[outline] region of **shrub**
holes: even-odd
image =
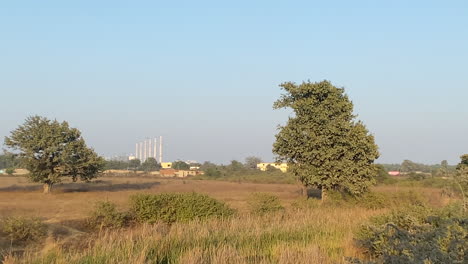
[[[35,241],[41,238],[46,235],[47,229],[46,225],[38,218],[24,217],[8,217],[2,221],[1,226],[1,232],[5,234],[13,243],[17,243]]]
[[[211,217],[226,217],[234,214],[234,210],[230,208],[224,203],[205,195],[196,193],[166,193],[164,194],[151,195],[149,194],[138,194],[131,197],[131,209],[138,221],[143,222],[154,223],[160,221],[169,223],[182,221],[188,221],[196,219],[205,219]]]
[[[12,175],[15,173],[15,169],[13,168],[7,168],[6,170],[5,168],[5,173],[11,176]]]
[[[284,207],[282,206],[278,197],[274,195],[266,193],[255,193],[253,194],[252,194],[248,202],[250,209],[251,212],[257,214],[264,214],[284,210]]]
[[[411,206],[411,207],[394,211],[390,214],[378,217],[372,219],[370,224],[362,227],[358,234],[358,242],[366,251],[370,256],[377,260],[377,263],[466,263],[468,260],[468,241],[466,238],[468,235],[468,217],[459,215],[460,210],[454,207],[436,211],[424,206]]]
[[[99,228],[97,229],[108,228],[119,228],[123,227],[128,224],[129,218],[127,214],[117,210],[116,205],[112,203],[107,201],[103,202],[101,201],[96,204],[94,209],[91,213],[91,215],[88,220],[88,225],[93,228]]]
[[[358,205],[359,205],[368,209],[380,209],[384,208],[389,207],[390,204],[389,197],[382,193],[370,192],[369,192],[360,197],[357,199]]]

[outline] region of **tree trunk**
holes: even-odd
[[[301,190],[302,192],[302,196],[307,199],[309,198],[308,194],[308,190],[306,186],[302,185],[302,190]]]
[[[324,188],[322,188],[321,191],[321,201],[323,202],[327,200],[327,190]]]
[[[52,188],[52,184],[50,183],[44,183],[43,186],[43,193],[45,194],[49,194],[51,192]]]

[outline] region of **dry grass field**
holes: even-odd
[[[161,179],[143,176],[127,177],[111,177],[107,176],[90,183],[77,183],[65,182],[55,186],[51,195],[42,194],[42,185],[29,183],[27,179],[22,177],[0,177],[0,217],[15,216],[34,216],[42,218],[48,226],[48,238],[31,248],[18,250],[24,255],[15,255],[13,251],[19,249],[3,244],[5,263],[210,263],[344,263],[347,257],[364,257],[354,242],[355,231],[371,217],[388,211],[389,209],[372,210],[357,206],[321,206],[318,200],[313,199],[311,205],[298,209],[291,205],[301,200],[301,189],[299,185],[285,184],[259,184],[201,180],[179,179]],[[163,224],[137,226],[118,231],[103,231],[97,234],[80,229],[79,223],[85,219],[98,201],[109,201],[115,203],[122,210],[128,209],[129,197],[136,193],[163,193],[166,192],[193,192],[202,193],[225,202],[231,207],[237,209],[238,213],[235,217],[225,220],[198,221],[186,223],[176,223],[169,227]],[[249,214],[247,202],[253,192],[271,193],[278,197],[286,210],[282,213],[263,216]],[[441,197],[441,189],[386,186],[373,188],[375,192],[395,194],[412,191],[423,196],[432,205],[438,207],[449,203],[450,199]]]

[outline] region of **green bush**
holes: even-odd
[[[364,207],[368,209],[380,209],[385,208],[390,206],[390,201],[389,197],[382,193],[370,192],[369,192],[358,198],[357,201],[358,205]]]
[[[143,222],[154,223],[160,221],[169,223],[182,221],[188,221],[196,219],[205,219],[211,217],[227,217],[234,214],[234,210],[230,208],[224,203],[205,195],[196,193],[167,193],[154,195],[146,194],[138,194],[131,197],[131,209],[138,221]]]
[[[5,234],[13,243],[20,243],[25,242],[36,241],[46,235],[47,229],[46,225],[38,218],[24,217],[9,217],[2,220],[1,223],[1,233]]]
[[[99,229],[106,228],[119,228],[123,227],[128,224],[129,218],[127,214],[117,210],[116,205],[112,203],[107,201],[103,202],[101,201],[96,204],[94,209],[91,213],[91,215],[88,220],[88,225],[93,228]]]
[[[257,214],[264,214],[284,210],[284,207],[282,206],[278,197],[274,195],[266,193],[253,193],[249,199],[248,202],[250,209],[251,212]]]
[[[362,227],[358,234],[358,241],[361,247],[374,259],[379,263],[468,263],[468,220],[467,216],[461,215],[459,208],[454,207],[446,208],[442,210],[434,210],[424,206],[416,205],[407,208],[394,211],[387,215],[373,218],[369,224]]]
[[[15,169],[13,168],[7,168],[6,170],[5,168],[5,173],[9,175],[13,175],[15,173]]]

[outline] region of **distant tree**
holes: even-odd
[[[295,115],[290,117],[286,125],[279,128],[279,132],[276,136],[276,141],[273,146],[273,152],[278,155],[278,161],[287,161],[289,171],[300,179],[304,186],[316,187],[322,190],[322,199],[325,200],[327,191],[332,190],[338,190],[347,192],[353,195],[360,195],[367,191],[374,183],[377,170],[373,163],[379,156],[378,149],[373,137],[361,121],[355,121],[356,117],[353,113],[353,104],[345,93],[343,88],[337,88],[328,81],[314,82],[304,82],[299,85],[289,82],[280,85],[286,92],[274,105],[274,109],[285,108],[292,108]]]
[[[19,164],[19,159],[16,158],[15,155],[9,154],[11,153],[5,153],[7,154],[0,155],[0,169],[12,168],[16,168]]]
[[[267,165],[266,170],[268,172],[275,172],[279,171],[279,169],[271,165]]]
[[[411,172],[408,174],[408,178],[411,180],[417,181],[424,180],[426,177],[427,176],[423,173]]]
[[[401,165],[401,171],[404,172],[414,172],[419,170],[417,164],[409,160],[404,160]]]
[[[235,172],[244,171],[245,168],[243,164],[240,162],[236,160],[232,160],[230,164],[229,164],[227,169],[230,171]]]
[[[172,163],[172,168],[178,170],[188,170],[190,169],[190,165],[183,161],[176,161]]]
[[[137,171],[139,168],[141,164],[141,161],[138,159],[132,159],[134,160],[130,160],[128,166],[130,170]]]
[[[257,168],[257,164],[263,162],[261,158],[254,156],[250,156],[245,159],[245,165],[246,167],[251,169],[255,169]]]
[[[150,171],[156,171],[161,169],[161,165],[157,162],[155,158],[151,157],[149,158],[147,158],[146,161],[141,164],[141,168],[145,171],[149,172]]]
[[[458,186],[462,194],[463,202],[463,206],[464,212],[467,212],[468,202],[468,154],[466,154],[461,156],[461,162],[458,164],[456,169],[457,171],[454,178],[456,183]]]
[[[108,160],[107,160],[105,163],[105,169],[108,170],[125,170],[129,168],[129,161]]]
[[[390,177],[387,170],[386,170],[384,166],[380,164],[376,164],[376,167],[378,171],[377,176],[376,174],[376,179],[377,183],[383,183],[389,179],[390,179]]]
[[[104,166],[104,160],[94,152],[94,150],[86,146],[85,142],[79,130],[75,128],[70,128],[67,122],[60,123],[56,120],[52,121],[40,116],[27,117],[25,123],[12,132],[10,136],[5,138],[5,145],[10,148],[19,152],[18,154],[24,167],[30,171],[29,176],[32,181],[43,183],[43,189],[44,193],[50,193],[53,184],[61,182],[63,177],[70,177],[74,181],[80,179],[84,181],[88,181],[96,177],[102,170]]]
[[[213,177],[220,177],[222,174],[221,170],[217,167],[210,167],[208,168],[204,171],[206,176]]]

